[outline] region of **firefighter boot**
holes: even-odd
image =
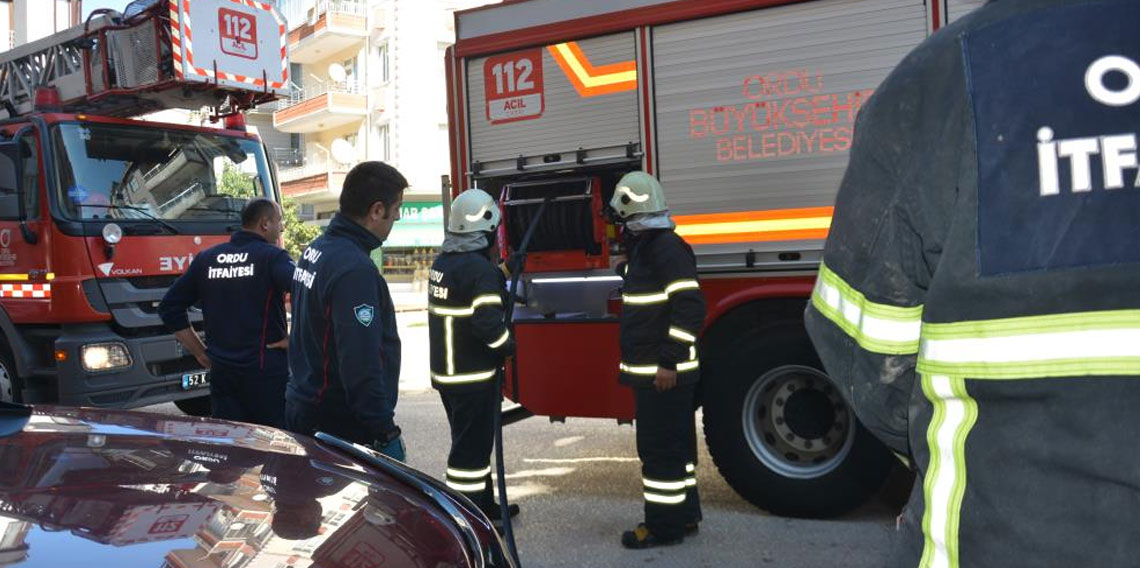
[[[503,524],[501,512],[501,508],[499,504],[495,504],[489,509],[483,511],[491,521],[492,525],[497,529],[501,529]],[[513,519],[520,511],[520,507],[516,504],[508,504],[508,515]]]
[[[678,536],[674,538],[662,538],[653,534],[644,523],[640,523],[633,531],[626,531],[622,534],[621,543],[625,548],[634,549],[642,549],[679,544],[683,541],[684,536]]]

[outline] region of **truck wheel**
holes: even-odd
[[[212,412],[210,396],[206,395],[197,397],[175,400],[174,403],[179,410],[188,415],[203,417],[210,417]]]
[[[6,346],[0,346],[0,401],[7,402],[22,402],[22,382],[17,375],[13,357]]]
[[[709,450],[719,471],[735,491],[753,504],[776,515],[815,518],[836,516],[860,506],[884,484],[893,464],[889,451],[858,422],[837,388],[827,377],[802,326],[788,323],[759,336],[746,337],[733,349],[729,360],[714,366],[716,373],[706,377],[704,387],[704,430]]]

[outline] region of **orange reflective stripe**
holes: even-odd
[[[636,61],[632,60],[596,67],[592,64],[575,41],[548,46],[547,50],[573,85],[580,96],[589,97],[612,93],[635,90],[637,86]]]
[[[687,215],[674,216],[677,227],[676,232],[691,244],[713,244],[764,241],[826,239],[833,215],[834,207],[807,208]]]

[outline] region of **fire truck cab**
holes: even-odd
[[[186,411],[208,412],[208,374],[163,327],[155,308],[169,286],[201,250],[223,241],[240,226],[240,210],[252,197],[281,198],[263,143],[245,129],[241,111],[275,99],[288,83],[283,20],[270,3],[221,0],[139,0],[123,12],[97,11],[83,24],[0,55],[0,400],[127,408],[174,400]],[[136,118],[165,109],[184,109],[226,120],[221,128],[153,122]]]

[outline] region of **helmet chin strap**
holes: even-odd
[[[625,219],[625,229],[636,233],[648,230],[661,229],[671,229],[675,228],[676,224],[671,218],[669,210],[658,212],[634,214]]]

